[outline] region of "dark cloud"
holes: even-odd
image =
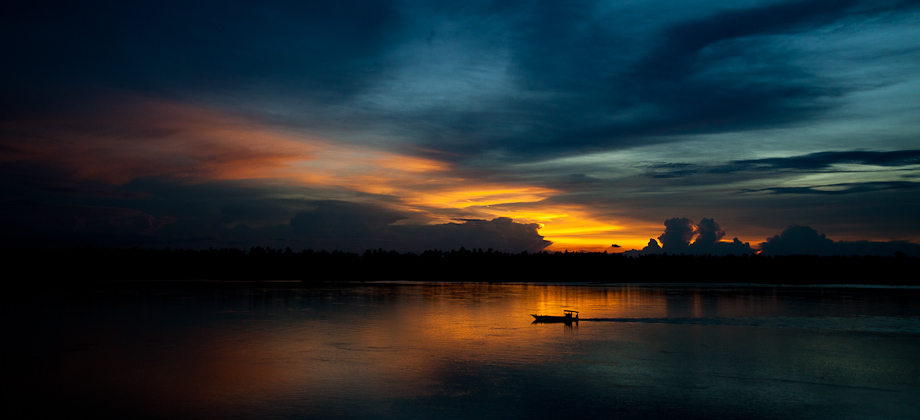
[[[793,225],[788,227],[780,234],[767,239],[759,245],[760,251],[765,255],[863,256],[867,255],[890,256],[900,253],[909,256],[920,256],[920,244],[903,241],[834,241],[808,226]],[[673,218],[665,221],[665,232],[658,238],[663,242],[661,247],[655,239],[650,239],[649,244],[641,250],[626,251],[626,255],[634,256],[664,253],[698,255],[733,255],[752,254],[756,252],[748,243],[743,243],[736,238],[731,242],[719,242],[726,234],[713,219],[703,218],[696,226],[687,218]],[[697,238],[691,245],[690,241],[693,237]]]
[[[323,201],[316,204],[315,209],[298,213],[289,223],[297,234],[318,238],[339,238],[346,241],[375,235],[382,228],[406,217],[401,213],[379,207],[341,201]]]
[[[920,3],[913,1],[884,2],[809,0],[767,4],[731,10],[716,10],[701,18],[681,19],[681,13],[662,15],[660,21],[641,29],[641,36],[616,29],[619,17],[585,14],[592,7],[557,7],[540,2],[526,9],[526,17],[508,24],[525,26],[516,33],[512,49],[517,87],[523,91],[543,93],[550,101],[511,100],[493,113],[471,114],[459,138],[487,138],[487,149],[506,149],[516,157],[613,149],[665,140],[662,135],[743,131],[817,119],[836,104],[839,97],[855,88],[802,67],[800,53],[780,39],[839,24],[870,19],[903,10],[914,10]],[[507,142],[494,127],[518,127],[527,124],[535,128],[524,138]]]
[[[80,7],[56,2],[32,2],[15,6],[3,15],[4,55],[8,64],[0,68],[1,115],[61,103],[60,109],[90,100],[101,90],[131,91],[217,103],[292,125],[355,127],[388,131],[446,159],[493,158],[500,151],[504,160],[529,159],[667,141],[660,135],[744,130],[810,120],[835,104],[834,99],[855,88],[804,68],[795,47],[770,37],[801,34],[841,23],[867,21],[919,6],[917,1],[801,0],[725,9],[722,4],[651,12],[640,5],[609,6],[596,1],[569,2],[563,5],[537,1],[472,2],[464,6],[406,2],[348,2],[132,2],[115,6],[101,2],[81,2]],[[401,76],[431,62],[441,62],[438,77],[420,81]],[[455,95],[434,93],[451,84],[464,85],[455,92],[482,94],[466,102]]]
[[[541,251],[551,243],[538,234],[539,225],[517,223],[509,218],[500,217],[489,221],[471,219],[458,223],[426,225],[393,224],[397,221],[406,218],[400,213],[370,204],[359,204],[335,201],[324,201],[317,204],[315,209],[298,213],[291,221],[290,225],[297,240],[306,248],[359,252],[369,249],[381,249],[405,252],[420,252],[433,249],[454,250],[463,247],[467,249],[489,249],[512,253]]]
[[[783,157],[735,160],[722,164],[696,164],[677,162],[659,162],[643,164],[644,176],[655,179],[663,179],[686,178],[696,176],[719,176],[722,181],[735,182],[739,179],[726,176],[728,175],[760,177],[766,176],[779,177],[791,172],[812,172],[816,173],[888,171],[893,168],[909,168],[920,163],[920,150],[904,150],[882,151],[854,150],[852,151],[828,151]],[[835,168],[834,165],[860,165],[855,167]],[[705,183],[713,183],[712,179],[707,179]],[[892,183],[893,188],[898,183]]]
[[[894,151],[828,151],[778,158],[736,160],[725,164],[715,165],[676,163],[660,163],[648,164],[644,166],[646,177],[660,180],[680,179],[683,185],[699,185],[738,184],[746,180],[756,179],[761,182],[767,178],[782,179],[790,173],[859,173],[888,172],[890,177],[905,178],[900,180],[876,180],[860,182],[828,183],[807,186],[754,188],[737,190],[743,193],[837,195],[857,194],[893,190],[909,191],[917,189],[920,185],[915,181],[911,180],[913,167],[920,164],[920,150],[896,150]],[[906,170],[901,176],[891,171],[900,169]]]
[[[4,231],[0,246],[13,247],[23,246],[30,247],[53,247],[78,245],[119,246],[156,245],[148,239],[151,234],[176,220],[169,217],[157,217],[134,209],[111,207],[69,206],[51,206],[38,202],[7,202],[0,205],[0,224]]]
[[[684,218],[672,218],[664,222],[665,228],[664,232],[658,239],[661,243],[662,250],[669,253],[678,253],[685,252],[689,246],[691,241],[696,234],[696,230],[691,220]]]
[[[918,238],[917,166],[920,154],[912,145],[916,130],[912,110],[917,68],[915,30],[920,1],[813,0],[722,3],[573,1],[565,4],[528,0],[451,3],[405,1],[347,2],[79,2],[19,2],[0,13],[0,144],[4,224],[19,224],[18,237],[44,237],[56,231],[69,238],[111,237],[172,246],[273,245],[402,249],[466,246],[520,251],[546,247],[535,227],[504,220],[452,219],[502,215],[472,208],[431,208],[416,199],[433,184],[465,187],[488,182],[498,190],[509,184],[556,191],[542,202],[503,204],[531,211],[538,206],[563,204],[604,220],[659,221],[676,214],[719,214],[723,223],[762,235],[790,225],[822,222],[822,229],[847,238]],[[725,232],[710,218],[698,223],[672,218],[660,240],[665,251],[719,253],[731,245],[742,251],[746,244],[722,242]],[[409,170],[425,182],[395,178],[391,169],[362,172],[364,164],[337,165],[346,159],[377,159],[391,163],[407,155],[433,159]],[[461,223],[412,227],[438,215]],[[137,98],[174,105],[169,107],[131,107]],[[694,141],[665,151],[654,143]],[[221,183],[214,179],[259,180]]]
[[[30,191],[29,197],[10,201],[9,196],[22,195],[22,191],[0,182],[7,199],[0,201],[0,225],[5,229],[0,246],[52,247],[89,245],[122,247],[221,248],[227,247],[245,249],[253,246],[357,252],[372,249],[395,250],[401,252],[420,252],[431,249],[491,249],[504,252],[540,251],[550,244],[538,232],[539,225],[517,223],[508,217],[489,220],[469,219],[456,223],[426,225],[397,223],[406,219],[405,213],[391,208],[383,197],[363,196],[364,202],[279,197],[296,193],[289,188],[249,185],[243,182],[213,182],[205,184],[177,185],[166,179],[141,179],[113,189],[117,194],[87,194],[78,189],[54,189],[41,194]],[[297,188],[299,194],[308,192]]]
[[[516,223],[511,218],[500,217],[489,221],[479,220],[466,221],[462,224],[452,223],[436,225],[418,226],[399,226],[394,228],[403,238],[405,242],[404,249],[418,252],[428,249],[439,249],[443,250],[464,248],[471,249],[491,249],[502,252],[519,253],[524,251],[533,252],[541,251],[552,243],[538,233],[539,225],[535,223]]]
[[[696,231],[698,236],[694,244],[701,244],[709,246],[718,243],[727,233],[712,219],[704,218],[696,225]]]
[[[875,182],[853,183],[829,184],[804,187],[776,187],[761,189],[750,189],[742,191],[748,193],[765,192],[776,194],[800,194],[823,195],[841,195],[890,190],[900,190],[907,191],[920,189],[920,183],[907,181],[891,181],[889,182]]]
[[[626,255],[641,255],[667,253],[672,254],[713,255],[717,256],[751,254],[755,252],[748,243],[743,243],[736,238],[731,242],[720,242],[726,233],[712,218],[704,218],[697,224],[686,218],[671,218],[664,222],[665,228],[664,232],[658,239],[661,245],[654,239],[650,239],[648,245],[641,250],[626,251]]]
[[[819,233],[809,226],[802,226],[794,225],[789,227],[780,234],[772,237],[759,245],[765,255],[813,255],[826,256],[841,255],[845,256],[854,255],[872,255],[891,256],[898,252],[911,256],[920,256],[920,245],[904,241],[875,242],[871,241],[834,241]]]
[[[877,2],[853,0],[805,0],[760,5],[748,8],[717,12],[705,17],[674,23],[665,29],[646,57],[637,62],[627,76],[619,79],[628,83],[624,87],[635,96],[636,103],[652,104],[666,116],[657,122],[657,133],[715,132],[769,126],[814,118],[829,106],[828,100],[852,89],[793,64],[797,59],[796,52],[787,48],[778,48],[769,37],[779,35],[791,35],[815,30],[828,25],[862,19],[919,6],[916,1]]]
[[[390,224],[405,218],[401,213],[378,206],[340,201],[323,201],[316,203],[315,209],[302,211],[290,220],[290,225],[296,238],[303,242],[306,248],[359,252],[368,249],[396,249],[404,246]]]
[[[203,1],[191,3],[166,1],[114,4],[90,1],[75,5],[55,1],[22,3],[4,11],[2,34],[6,41],[0,49],[8,64],[0,66],[0,92],[4,93],[3,111],[20,113],[13,106],[23,109],[73,106],[73,102],[90,100],[102,90],[137,91],[172,97],[216,94],[228,97],[256,89],[277,93],[305,95],[300,101],[338,101],[363,89],[385,74],[387,67],[381,58],[392,45],[399,31],[400,15],[389,2],[346,1],[332,2],[292,2]]]
[[[742,170],[763,171],[790,170],[811,171],[828,170],[832,165],[841,164],[872,165],[886,167],[896,167],[920,164],[920,150],[898,150],[894,151],[831,151],[779,158],[773,158],[742,160],[735,161],[723,167],[712,170],[719,173]]]
[[[627,255],[636,255],[655,254],[659,254],[664,252],[658,242],[654,239],[650,239],[648,245],[640,251],[626,251]]]
[[[786,34],[808,31],[843,20],[854,19],[915,7],[919,4],[913,0],[877,1],[853,0],[794,0],[780,3],[765,4],[747,8],[721,11],[702,18],[690,20],[673,24],[664,31],[661,41],[649,56],[641,61],[635,70],[637,77],[648,80],[665,80],[685,77],[711,64],[704,61],[715,57],[707,57],[702,53],[706,48],[731,41],[766,35]]]

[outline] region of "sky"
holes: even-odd
[[[159,1],[153,2],[30,2],[6,7],[0,18],[0,219],[4,246],[136,246],[150,248],[270,247],[355,252],[379,248],[404,252],[465,247],[506,251],[714,251],[718,253],[826,249],[827,253],[864,253],[866,249],[920,251],[920,0],[851,0],[437,1]]]

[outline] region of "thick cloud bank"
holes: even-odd
[[[369,249],[395,250],[402,252],[420,252],[431,249],[452,250],[464,247],[468,249],[492,249],[496,251],[514,253],[540,251],[552,243],[538,234],[539,225],[534,223],[528,224],[516,223],[511,218],[501,217],[490,220],[468,220],[461,223],[451,223],[431,225],[401,225],[393,223],[406,218],[398,212],[374,206],[337,201],[320,202],[315,209],[298,213],[290,222],[294,237],[307,248],[359,252]]]
[[[802,226],[794,225],[789,227],[780,234],[769,238],[759,246],[762,252],[768,255],[817,255],[821,256],[842,255],[892,255],[899,253],[911,256],[920,256],[920,245],[904,241],[875,242],[871,241],[834,241],[819,233],[809,226]]]
[[[767,239],[758,246],[764,255],[807,255],[830,256],[873,255],[884,256],[902,254],[915,257],[920,256],[920,245],[905,241],[874,242],[870,241],[834,241],[810,227],[794,225],[789,227],[780,234]],[[650,239],[648,245],[641,250],[626,251],[626,255],[634,256],[665,253],[674,254],[703,255],[715,255],[720,256],[750,254],[757,252],[749,243],[743,243],[736,238],[731,242],[721,242],[726,233],[713,219],[704,218],[697,224],[686,218],[674,218],[664,221],[665,231],[656,239]]]
[[[649,245],[638,251],[627,251],[627,255],[642,255],[663,253],[678,254],[715,255],[751,254],[755,252],[748,243],[743,243],[736,238],[731,242],[720,242],[727,233],[712,219],[704,218],[697,224],[686,218],[673,218],[665,221],[665,231],[657,240],[650,238]]]
[[[427,250],[488,249],[510,253],[541,251],[552,243],[538,233],[539,224],[518,223],[504,216],[490,220],[466,220],[459,223],[431,224],[399,224],[407,218],[403,213],[378,204],[331,200],[299,202],[301,209],[288,219],[289,223],[259,225],[245,221],[233,222],[248,217],[257,222],[269,215],[275,217],[288,211],[283,200],[274,200],[256,196],[247,197],[253,204],[233,206],[208,193],[206,189],[196,190],[203,197],[198,200],[189,197],[184,204],[194,210],[205,205],[211,206],[207,217],[196,217],[180,214],[178,218],[155,218],[140,210],[115,212],[119,209],[110,209],[24,205],[4,213],[34,221],[30,224],[7,222],[6,226],[12,226],[0,240],[0,246],[49,248],[81,246],[203,249],[212,248],[247,249],[254,246],[353,252],[381,249],[403,252],[422,252]],[[31,220],[25,216],[30,209],[32,213]],[[169,212],[178,214],[175,208]]]

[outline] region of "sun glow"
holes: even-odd
[[[538,187],[512,187],[488,184],[469,186],[462,185],[470,183],[461,181],[460,186],[441,189],[423,190],[409,195],[406,199],[407,203],[438,208],[466,208],[476,206],[488,206],[502,204],[536,202],[551,196],[557,191]]]
[[[640,222],[627,220],[612,220],[592,213],[577,205],[549,205],[538,202],[516,208],[499,205],[478,209],[479,211],[492,217],[509,217],[520,223],[539,223],[539,232],[545,239],[554,242],[546,250],[551,251],[562,251],[619,252],[631,249],[640,249],[647,244],[649,237],[635,237],[633,225],[644,225]],[[613,247],[614,243],[620,247]]]
[[[547,250],[617,251],[644,246],[649,239],[632,239],[623,235],[636,223],[602,216],[576,204],[547,204],[560,191],[527,183],[483,181],[461,173],[453,163],[382,149],[373,145],[320,138],[194,105],[142,98],[120,98],[111,109],[87,109],[80,118],[20,122],[15,131],[22,134],[15,144],[5,145],[12,151],[4,156],[3,161],[39,161],[76,179],[122,185],[141,177],[165,177],[192,184],[216,181],[241,181],[336,191],[338,197],[367,199],[368,194],[383,198],[382,204],[409,216],[402,223],[446,223],[466,219],[510,218],[519,223],[537,223],[539,234],[553,243]]]

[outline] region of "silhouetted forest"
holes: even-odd
[[[649,283],[712,283],[920,285],[915,275],[920,267],[920,259],[903,255],[838,257],[741,255],[737,256],[653,255],[630,257],[619,254],[574,252],[552,253],[547,252],[514,254],[479,250],[428,251],[418,254],[379,250],[362,253],[294,251],[257,247],[247,250],[229,249],[189,250],[183,249],[107,249],[86,247],[54,250],[8,250],[4,252],[10,265],[22,270],[8,270],[7,281],[69,283],[89,281],[148,280],[224,280],[241,281],[296,280],[316,282],[396,280],[437,281]]]

